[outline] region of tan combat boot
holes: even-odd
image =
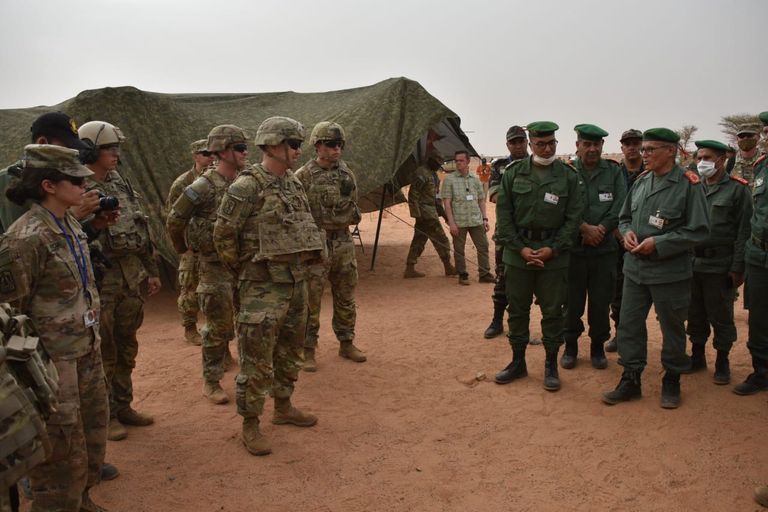
[[[110,418],[108,429],[108,436],[107,436],[110,441],[118,441],[123,440],[127,437],[128,433],[126,428],[119,422],[117,418]]]
[[[246,448],[252,455],[261,456],[270,454],[272,451],[271,444],[267,438],[259,431],[259,417],[254,418],[244,418],[242,432],[242,441]]]
[[[764,507],[768,508],[768,485],[767,485],[756,488],[754,494],[754,500],[759,504]]]
[[[277,425],[286,424],[291,424],[303,427],[309,427],[315,425],[318,421],[317,417],[309,413],[306,413],[292,406],[291,402],[289,398],[275,398],[275,411],[272,423]]]
[[[406,269],[403,276],[405,278],[420,278],[425,277],[426,274],[419,272],[415,270],[415,265],[413,264],[407,264]]]
[[[195,325],[185,326],[185,330],[184,337],[186,342],[192,345],[201,346],[202,344],[202,338]]]
[[[148,426],[153,424],[154,420],[152,416],[138,412],[129,406],[121,410],[117,413],[117,417],[120,423],[124,425],[139,426]]]
[[[215,381],[206,381],[204,384],[203,395],[207,398],[213,403],[218,405],[225,404],[229,402],[229,398],[226,393],[221,387],[219,382]]]
[[[307,372],[317,372],[317,364],[315,358],[315,348],[304,348],[304,361],[303,370]]]
[[[454,276],[458,275],[456,268],[454,267],[450,261],[451,260],[447,260],[443,262],[445,274],[447,276]]]
[[[345,341],[341,342],[338,355],[344,358],[349,359],[355,362],[364,362],[368,359],[351,341]]]

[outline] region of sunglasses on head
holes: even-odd
[[[232,149],[237,152],[242,153],[246,152],[248,149],[247,144],[243,143],[232,144]]]
[[[286,139],[285,142],[292,150],[298,150],[301,146],[303,141],[295,139]]]
[[[345,142],[341,140],[326,140],[320,142],[326,147],[333,149],[339,147],[343,149],[345,144]]]

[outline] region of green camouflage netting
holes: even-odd
[[[424,161],[428,152],[451,158],[455,150],[468,149],[475,154],[461,128],[459,117],[417,83],[404,78],[394,78],[366,87],[321,93],[201,94],[163,94],[142,91],[132,87],[107,88],[86,91],[57,105],[18,109],[0,110],[0,168],[21,158],[23,146],[30,143],[30,127],[35,118],[45,112],[55,110],[66,112],[80,125],[91,120],[107,121],[119,127],[127,138],[121,153],[121,173],[128,178],[145,199],[153,232],[161,257],[174,268],[178,259],[164,231],[165,201],[170,186],[176,176],[192,167],[189,142],[206,137],[212,127],[221,124],[234,124],[246,129],[252,137],[262,120],[275,115],[289,116],[302,122],[309,132],[317,122],[325,120],[339,122],[348,134],[344,158],[356,174],[361,195],[360,206],[364,212],[379,210],[383,189],[387,190],[385,203],[389,205],[404,200],[399,188],[409,184],[417,164]],[[313,150],[305,144],[301,164],[313,156]],[[251,161],[260,159],[259,151],[252,147]]]

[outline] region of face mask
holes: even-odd
[[[744,140],[739,140],[738,143],[739,148],[743,151],[749,151],[755,148],[758,142],[754,139],[742,139]]]
[[[716,173],[715,163],[714,162],[702,160],[697,165],[697,169],[700,175],[705,178],[708,178],[712,176]]]
[[[542,166],[546,166],[550,165],[555,161],[556,157],[557,156],[553,156],[549,158],[545,158],[537,156],[538,155],[533,155],[533,161],[537,164]]]

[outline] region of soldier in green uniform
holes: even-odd
[[[104,274],[100,289],[101,302],[100,323],[104,367],[110,394],[110,420],[108,437],[111,441],[123,439],[128,435],[124,425],[145,426],[153,423],[153,417],[135,411],[131,406],[133,398],[132,375],[138,351],[137,331],[143,322],[144,297],[140,287],[146,282],[148,295],[154,295],[161,287],[158,268],[154,254],[154,246],[150,237],[147,219],[138,195],[127,180],[117,170],[121,144],[125,138],[119,128],[103,121],[92,121],[81,126],[78,132],[81,139],[92,147],[84,154],[84,163],[94,174],[86,179],[86,188],[119,199],[119,210],[108,214],[109,226],[99,231],[93,221],[85,223],[86,231],[92,233],[111,265]],[[106,213],[100,212],[97,219]]]
[[[295,120],[284,117],[272,117],[262,121],[254,140],[263,153],[262,161],[244,170],[229,188],[221,202],[214,230],[214,244],[222,262],[238,275],[239,311],[237,318],[240,358],[240,372],[236,378],[236,400],[238,413],[243,417],[242,441],[252,455],[265,455],[271,453],[270,441],[259,431],[259,418],[263,412],[266,395],[271,393],[275,400],[274,424],[290,424],[306,427],[315,425],[317,417],[293,407],[291,398],[303,361],[303,347],[307,316],[307,267],[321,259],[325,244],[323,233],[314,222],[306,195],[300,182],[290,170],[299,158],[305,134],[303,126]]]
[[[761,127],[756,124],[743,124],[738,129],[737,134],[739,151],[737,153],[732,175],[745,179],[751,186],[754,178],[754,164],[763,156],[758,145],[760,137]]]
[[[198,256],[192,251],[188,251],[180,255],[178,270],[179,294],[177,305],[182,318],[182,325],[185,331],[184,335],[186,342],[198,346],[202,344],[201,337],[197,329],[197,320],[199,309],[197,293]],[[187,186],[200,176],[213,161],[213,157],[207,147],[207,139],[201,139],[192,143],[190,147],[194,161],[192,168],[179,175],[171,186],[166,205],[168,212]]]
[[[555,392],[560,386],[557,364],[558,349],[562,343],[565,323],[564,309],[567,298],[567,285],[570,254],[581,221],[582,199],[578,176],[574,169],[557,158],[555,132],[559,127],[554,122],[540,121],[527,125],[533,157],[513,162],[505,171],[498,190],[496,242],[504,248],[503,258],[505,265],[509,320],[508,325],[508,336],[513,353],[513,361],[494,377],[497,384],[506,384],[527,375],[525,354],[529,339],[530,306],[535,293],[542,313],[541,325],[546,356],[544,376],[544,388]]]
[[[661,406],[665,408],[677,408],[680,402],[680,373],[690,369],[690,359],[685,352],[685,325],[691,293],[692,260],[689,253],[693,247],[707,239],[709,232],[709,222],[705,194],[697,173],[684,170],[675,163],[680,135],[667,128],[655,128],[644,131],[642,151],[646,172],[638,178],[624,203],[619,219],[619,226],[627,253],[625,253],[623,302],[618,334],[619,364],[625,369],[616,390],[603,394],[603,401],[610,405],[641,397],[641,374],[647,363],[647,315],[653,304],[659,321],[663,338],[661,356],[662,364],[667,373],[663,376]]]
[[[212,128],[207,140],[207,150],[216,157],[216,166],[207,170],[186,188],[172,206],[167,222],[168,234],[177,252],[184,254],[190,251],[199,259],[196,291],[201,309],[206,318],[206,324],[202,332],[203,395],[215,404],[225,404],[230,400],[219,383],[225,371],[225,358],[229,351],[228,344],[234,337],[234,275],[221,262],[213,244],[213,231],[219,206],[224,195],[240,171],[245,168],[248,154],[247,147],[247,134],[239,127],[232,125],[220,125]]]
[[[84,192],[84,180],[93,173],[80,164],[78,151],[53,145],[30,145],[25,148],[24,165],[20,178],[6,190],[6,196],[18,206],[33,201],[28,211],[10,226],[0,248],[0,301],[9,301],[30,319],[45,350],[53,362],[58,374],[57,404],[47,419],[47,432],[52,450],[45,461],[29,472],[33,497],[32,512],[57,511],[104,511],[91,501],[88,490],[99,482],[106,446],[108,404],[98,329],[99,298],[87,247],[87,239],[78,222],[68,209],[79,204]]]
[[[602,344],[610,338],[610,308],[616,277],[618,246],[614,232],[618,226],[618,215],[626,195],[626,184],[618,163],[601,158],[604,138],[608,133],[600,127],[589,124],[580,124],[575,127],[577,138],[576,146],[579,157],[575,164],[582,187],[584,209],[577,242],[571,250],[568,284],[568,297],[565,334],[565,348],[560,363],[563,368],[572,369],[576,365],[578,350],[578,338],[585,331],[582,318],[587,300],[591,365],[597,369],[606,369],[607,361]]]
[[[745,245],[750,233],[750,221],[752,214],[752,203],[747,181],[739,177],[727,175],[725,171],[727,145],[713,140],[695,141],[697,149],[697,170],[703,179],[710,220],[710,236],[694,248],[693,273],[691,284],[691,302],[688,314],[687,332],[692,344],[691,371],[699,371],[707,368],[705,345],[710,333],[710,325],[713,332],[713,345],[717,352],[714,376],[715,384],[726,384],[730,383],[729,352],[738,335],[734,321],[734,302],[737,288],[744,282],[745,263],[744,258]]]
[[[354,174],[341,157],[346,141],[344,129],[339,123],[324,121],[315,126],[310,136],[310,145],[315,148],[316,156],[294,173],[304,187],[315,223],[325,232],[328,257],[322,261],[310,266],[308,284],[308,316],[304,346],[304,371],[317,371],[315,355],[318,339],[321,301],[326,280],[330,281],[333,304],[332,328],[340,344],[338,355],[355,362],[364,362],[368,359],[353,343],[355,336],[356,308],[354,293],[358,280],[357,265],[354,243],[348,227],[358,224],[361,219],[361,213],[357,204],[358,191]]]
[[[408,203],[410,216],[415,219],[414,232],[407,257],[404,278],[418,278],[425,277],[425,274],[416,270],[414,266],[424,250],[427,240],[431,241],[443,264],[445,276],[456,276],[457,272],[451,261],[451,247],[448,239],[440,222],[440,217],[438,207],[437,190],[439,186],[439,179],[436,173],[440,166],[439,158],[434,157],[428,157],[426,163],[418,166],[408,192]]]

